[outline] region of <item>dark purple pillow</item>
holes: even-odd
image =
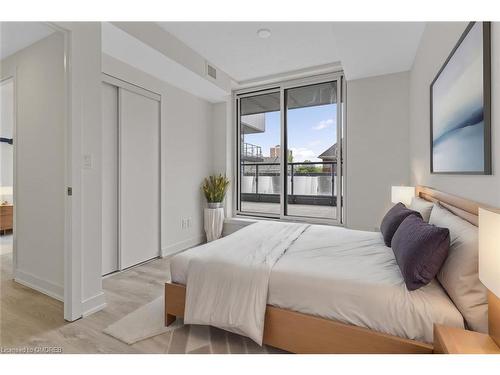
[[[405,218],[411,215],[415,215],[421,218],[422,217],[420,213],[406,208],[404,204],[398,203],[389,210],[384,217],[382,221],[380,229],[383,236],[384,242],[390,248],[392,239],[396,231]]]
[[[422,218],[415,215],[409,215],[401,224],[394,235],[392,242],[392,249],[408,290],[415,290],[427,284],[434,279],[440,269],[448,254],[450,243],[450,236],[448,228],[441,228],[424,222]]]

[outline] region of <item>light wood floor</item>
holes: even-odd
[[[63,353],[279,353],[277,349],[259,346],[249,339],[214,328],[201,326],[188,326],[130,345],[125,344],[101,332],[107,326],[141,306],[153,300],[163,293],[164,284],[169,278],[169,259],[159,259],[121,273],[115,274],[103,280],[103,286],[106,296],[107,305],[105,309],[90,316],[71,323],[65,322],[63,318],[63,303],[16,283],[12,279],[12,254],[2,254],[0,258],[0,346],[4,348],[23,347],[40,347],[44,346],[61,347]],[[195,351],[190,351],[190,343],[194,341],[198,343]]]
[[[0,255],[12,253],[13,243],[13,235],[11,234],[2,234],[4,235],[0,235]]]

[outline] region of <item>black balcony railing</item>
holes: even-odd
[[[336,206],[337,201],[335,183],[336,185],[337,167],[337,162],[292,162],[287,164],[287,175],[288,185],[287,200],[289,204],[298,204],[332,206]],[[241,167],[242,177],[253,177],[249,190],[248,184],[242,183],[241,200],[251,202],[276,203],[280,203],[280,190],[281,178],[280,163],[252,163],[242,162]],[[267,177],[265,186],[262,186],[263,177]]]

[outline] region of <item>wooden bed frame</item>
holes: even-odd
[[[295,353],[310,353],[314,354],[327,353],[335,353],[342,354],[353,353],[362,354],[366,353],[393,354],[429,354],[433,352],[433,345],[426,343],[390,335],[371,330],[367,328],[346,324],[336,321],[305,314],[268,305],[266,309],[263,343],[278,348]],[[481,204],[427,187],[417,186],[416,195],[426,200],[439,203],[458,216],[478,226],[478,207],[489,208]],[[177,317],[184,317],[184,312],[186,289],[184,285],[173,283],[165,283],[165,324],[168,326],[174,322]]]

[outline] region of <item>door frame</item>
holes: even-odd
[[[121,90],[126,90],[153,100],[157,101],[159,105],[158,130],[158,200],[159,204],[158,221],[158,226],[159,230],[158,237],[158,257],[162,256],[161,240],[162,226],[162,194],[161,190],[162,184],[162,150],[161,146],[162,132],[162,102],[163,98],[161,94],[135,84],[131,83],[107,73],[101,73],[102,82],[117,87],[117,93],[118,99],[117,108],[118,112],[117,117],[118,121],[117,125],[118,129],[118,166],[118,190],[117,194],[118,202],[117,218],[118,230],[118,270],[105,276],[137,266],[135,265],[125,268],[123,268],[121,252],[121,216],[120,212],[122,196],[121,195],[120,183],[121,179],[120,175],[121,167],[121,121],[120,114]]]
[[[13,149],[13,160],[12,158],[13,166],[12,164],[13,172],[13,181],[12,179],[13,189],[12,199],[13,205],[13,225],[12,234],[13,238],[12,247],[12,274],[14,278],[15,276],[17,266],[17,262],[16,229],[16,215],[17,177],[17,172],[16,140],[17,106],[17,102],[16,83],[17,85],[16,73],[17,69],[9,73],[4,76],[0,76],[0,87],[12,81],[13,87],[12,86],[13,94],[13,116],[12,133],[13,141],[12,145]]]
[[[73,216],[81,213],[81,201],[76,207],[69,194],[73,180],[73,164],[75,160],[79,160],[79,156],[73,154],[73,138],[71,114],[71,101],[72,97],[71,88],[71,32],[53,22],[40,22],[55,32],[59,32],[63,37],[63,71],[64,99],[63,130],[64,134],[63,157],[65,161],[64,170],[64,177],[66,194],[64,198],[64,227],[63,236],[64,272],[63,291],[64,319],[70,321],[76,320],[81,317],[81,253],[80,244],[74,240],[80,236],[73,237]],[[14,217],[13,224],[13,274],[15,278],[17,267],[17,238],[16,234],[17,206],[17,141],[17,68],[0,78],[0,84],[12,79],[14,83],[14,91],[13,158],[13,213]]]
[[[45,22],[45,24],[56,32],[60,32],[63,36],[63,52],[64,66],[63,70],[64,94],[64,154],[65,164],[64,168],[65,194],[64,205],[65,209],[64,230],[64,282],[63,286],[64,294],[63,302],[64,306],[64,320],[73,321],[82,317],[82,273],[81,240],[80,216],[82,211],[81,197],[75,199],[73,195],[74,186],[81,184],[81,179],[75,180],[72,175],[79,170],[80,156],[80,149],[73,147],[76,143],[75,139],[79,139],[79,135],[73,133],[72,111],[71,68],[72,64],[71,45],[72,32],[52,22]],[[80,192],[80,186],[77,187]]]

